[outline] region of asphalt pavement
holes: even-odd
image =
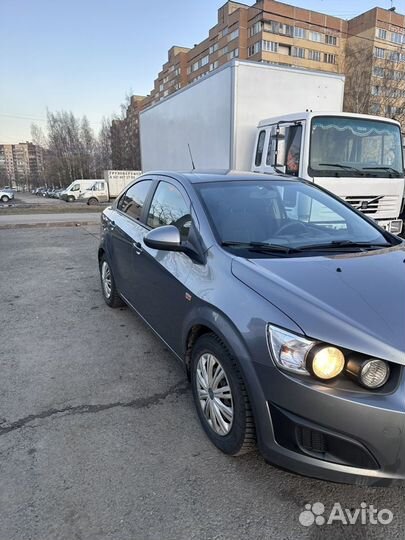
[[[136,315],[126,308],[112,310],[105,305],[100,292],[97,263],[98,227],[68,227],[0,230],[0,540],[101,540],[285,539],[310,538],[403,538],[405,525],[404,488],[369,488],[328,483],[294,475],[267,465],[257,452],[238,458],[227,457],[212,446],[200,428],[185,375],[180,364]],[[392,520],[388,525],[363,523],[359,517],[355,525],[345,524],[337,509],[360,512],[363,504],[392,512]],[[327,525],[333,507],[335,519]]]

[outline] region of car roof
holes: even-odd
[[[160,176],[168,176],[180,181],[185,180],[193,184],[204,183],[209,182],[228,181],[252,180],[267,181],[275,181],[284,180],[297,182],[301,181],[298,177],[281,174],[268,174],[245,171],[219,170],[177,172],[179,171],[161,171],[150,171],[148,174]]]

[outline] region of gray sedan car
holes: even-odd
[[[115,308],[124,302],[140,315],[183,363],[190,379],[195,405],[202,427],[214,445],[229,455],[241,455],[257,445],[267,461],[295,472],[333,481],[379,485],[393,483],[405,479],[405,274],[405,243],[331,194],[311,184],[294,178],[246,173],[214,174],[153,172],[139,177],[102,215],[102,236],[98,254],[103,296],[108,305]]]

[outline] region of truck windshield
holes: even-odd
[[[349,117],[320,116],[312,119],[309,170],[309,174],[315,177],[326,176],[345,177],[362,176],[385,177],[403,177],[403,169],[401,135],[399,126],[388,122]]]

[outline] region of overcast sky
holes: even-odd
[[[150,0],[143,2],[135,0],[0,0],[0,47],[2,60],[0,70],[0,143],[17,142],[30,139],[30,126],[32,122],[45,127],[46,110],[71,110],[77,115],[87,115],[94,129],[98,130],[101,118],[119,111],[119,106],[127,93],[146,94],[152,89],[154,79],[167,57],[167,51],[173,44],[191,46],[207,37],[208,30],[216,23],[217,10],[226,1],[206,0]],[[291,4],[346,18],[350,18],[377,5],[386,8],[391,7],[391,0],[381,0],[377,3],[372,0],[297,0]],[[398,11],[405,12],[405,0],[394,1]]]

